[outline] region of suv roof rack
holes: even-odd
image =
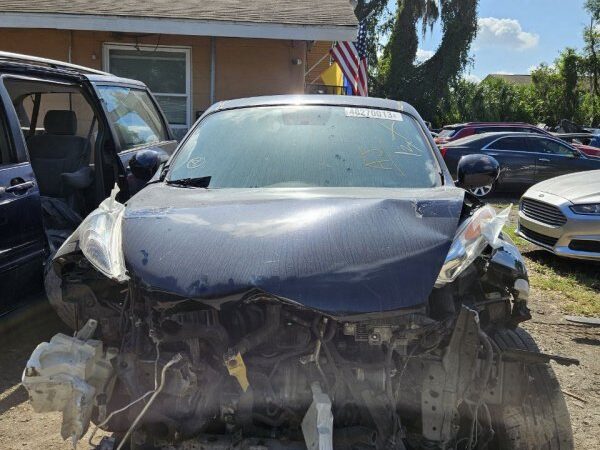
[[[60,61],[22,54],[0,51],[0,64],[3,62],[9,62],[27,64],[31,64],[39,66],[43,66],[54,69],[64,69],[72,72],[74,71],[83,74],[110,75],[109,73],[86,67]]]

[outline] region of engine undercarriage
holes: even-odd
[[[519,385],[505,390],[506,380],[520,376],[524,362],[503,358],[481,327],[479,311],[463,306],[460,312],[437,321],[427,309],[356,322],[337,320],[260,294],[217,310],[192,301],[161,303],[130,290],[118,316],[88,322],[71,344],[101,348],[113,369],[93,382],[81,375],[81,381],[92,385],[94,401],[87,409],[70,410],[68,401],[64,405],[65,417],[79,417],[76,427],[63,427],[63,438],[80,439],[90,418],[103,429],[113,432],[119,441],[140,449],[169,448],[177,449],[280,448],[392,449],[415,448],[483,448],[494,438],[493,405],[519,401]],[[497,298],[496,306],[510,317],[510,302]],[[35,378],[24,377],[24,385],[34,388]],[[31,376],[49,369],[28,369]],[[102,338],[102,342],[90,340],[94,332]],[[490,309],[488,304],[484,317],[489,320]],[[103,331],[102,323],[112,324]]]

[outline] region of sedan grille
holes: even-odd
[[[558,239],[535,232],[521,225],[520,224],[519,229],[522,234],[533,241],[537,243],[552,247],[557,243]]]
[[[523,197],[520,208],[524,215],[530,218],[549,225],[556,226],[561,226],[565,224],[567,220],[561,211],[556,207],[552,205],[535,200],[524,198]]]

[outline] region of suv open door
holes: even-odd
[[[26,279],[25,272],[38,273],[45,255],[46,245],[42,217],[39,189],[32,167],[29,161],[19,124],[7,92],[0,82],[0,288],[0,314],[8,310],[15,295],[23,293],[23,284],[18,281]]]

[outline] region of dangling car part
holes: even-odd
[[[464,191],[494,182],[499,164],[489,156],[471,155],[460,161],[456,188],[419,115],[407,104],[384,100],[317,96],[260,98],[221,103],[208,110],[157,177],[124,206],[111,197],[59,248],[47,280],[48,293],[62,318],[77,331],[91,319],[99,324],[92,339],[118,351],[111,354],[112,375],[106,389],[94,391],[92,423],[113,434],[116,449],[397,449],[572,448],[571,428],[565,403],[548,363],[575,364],[575,360],[541,353],[519,323],[529,318],[527,271],[518,250],[502,231],[509,209],[499,213]],[[78,368],[67,363],[58,368],[62,378],[75,377]],[[23,380],[30,390],[36,387],[35,372]],[[74,438],[82,436],[86,422],[82,420]],[[85,418],[88,410],[80,407],[77,416]]]

